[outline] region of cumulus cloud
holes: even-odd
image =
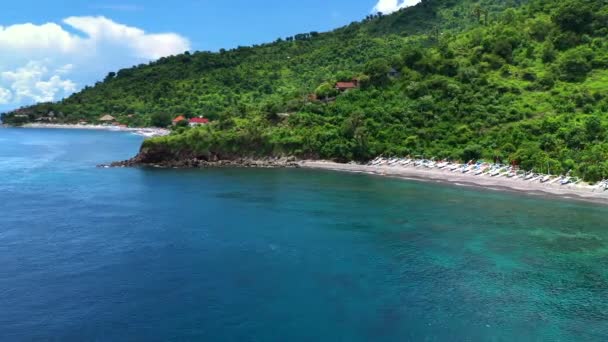
[[[121,45],[130,49],[135,57],[147,59],[157,59],[164,56],[181,53],[189,49],[189,41],[185,38],[173,33],[153,34],[149,34],[140,29],[117,23],[104,17],[69,17],[64,20],[64,23],[79,31],[83,32],[89,36],[85,43],[97,46],[103,42]]]
[[[53,23],[48,23],[41,25],[36,25],[29,23],[24,24],[18,24],[6,27],[0,26],[0,51],[14,51],[24,53],[31,53],[36,51],[53,49],[55,52],[66,53],[73,51],[82,43],[82,39],[65,31],[60,25]]]
[[[378,2],[374,8],[372,12],[381,12],[387,14],[394,12],[400,9],[413,6],[422,1],[420,0],[378,0]]]
[[[85,34],[85,37],[70,33],[61,26],[55,23],[47,23],[42,25],[26,24],[19,24],[6,27],[0,26],[0,51],[14,51],[22,53],[32,53],[51,50],[55,54],[67,54],[80,53],[89,48],[96,48],[102,43],[107,43],[125,48],[135,57],[150,59],[155,59],[172,54],[184,52],[190,48],[190,43],[186,38],[174,33],[150,34],[141,29],[117,23],[103,16],[96,17],[85,16],[64,18],[63,23],[80,32]]]
[[[0,104],[22,105],[34,102],[56,100],[77,90],[76,83],[80,86],[92,83],[102,78],[107,72],[167,56],[181,53],[190,49],[190,42],[186,38],[174,33],[149,33],[139,28],[122,24],[102,16],[75,16],[64,19],[61,23],[47,23],[39,25],[29,23],[6,26],[0,26]]]
[[[41,62],[32,62],[13,71],[5,71],[0,73],[0,81],[4,84],[8,85],[9,89],[4,89],[5,97],[0,94],[0,98],[5,98],[5,104],[10,100],[18,102],[27,102],[31,100],[35,102],[42,102],[51,101],[56,98],[56,95],[66,95],[76,91],[76,84],[69,80],[65,80],[57,75],[50,75],[47,67]]]

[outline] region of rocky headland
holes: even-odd
[[[144,147],[135,157],[128,160],[99,165],[99,167],[110,168],[133,167],[177,168],[219,168],[224,167],[259,168],[299,168],[300,164],[295,157],[286,157],[282,156],[270,157],[247,157],[230,155],[208,154],[200,155],[195,153],[189,152],[174,153],[166,150],[152,149]]]

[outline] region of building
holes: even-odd
[[[393,68],[391,68],[388,73],[388,77],[393,78],[398,78],[400,77],[400,73],[397,69]]]
[[[174,126],[181,122],[186,120],[186,118],[182,115],[180,115],[178,116],[172,120],[172,123]]]
[[[354,81],[346,82],[337,82],[336,85],[336,89],[341,92],[343,92],[349,90],[358,88],[358,81],[356,80],[352,80]]]
[[[104,115],[98,120],[105,123],[110,123],[116,121],[116,120],[113,116],[109,115]]]
[[[189,120],[189,124],[191,127],[205,125],[209,123],[209,119],[200,117],[198,118],[193,118]]]

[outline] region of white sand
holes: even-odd
[[[108,125],[63,124],[30,123],[22,126],[22,127],[27,128],[59,129],[71,129],[94,130],[105,130],[123,132],[130,132],[146,137],[165,136],[170,134],[170,130],[159,128],[140,128],[124,127]]]
[[[323,161],[302,161],[299,166],[306,168],[362,173],[384,176],[442,182],[455,184],[475,186],[495,190],[509,190],[535,194],[544,194],[567,198],[584,200],[608,204],[608,192],[584,183],[566,185],[542,183],[538,181],[532,182],[521,179],[515,179],[503,177],[492,177],[488,175],[476,176],[472,174],[464,174],[460,172],[450,172],[449,170],[431,169],[423,167],[405,166],[372,166],[353,164],[345,164]]]

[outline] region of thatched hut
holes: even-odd
[[[105,123],[115,122],[114,121],[116,120],[113,116],[109,115],[104,115],[98,120]]]

